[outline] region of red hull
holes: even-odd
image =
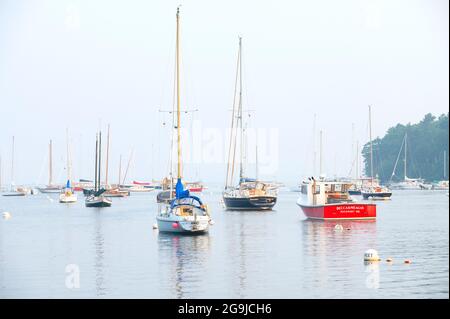
[[[193,188],[189,188],[187,189],[191,192],[202,192],[203,188],[204,187],[195,187]]]
[[[316,206],[311,206],[299,204],[307,218],[314,219],[376,219],[376,204],[370,204],[347,203],[345,204],[331,204]]]

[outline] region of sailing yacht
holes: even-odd
[[[176,19],[176,76],[177,120],[176,124],[177,138],[177,180],[175,188],[175,198],[171,198],[169,205],[161,204],[159,207],[159,211],[156,217],[158,228],[160,232],[182,233],[204,233],[208,231],[210,223],[212,223],[208,207],[199,197],[191,195],[189,190],[185,189],[182,180],[181,145],[181,140],[180,101],[180,85],[179,68],[180,64],[179,53],[179,37],[180,19],[179,8],[177,8]],[[172,177],[172,164],[170,176]],[[171,192],[170,197],[173,197]]]
[[[96,142],[95,165],[95,174],[94,191],[86,197],[85,202],[86,207],[111,207],[112,201],[103,195],[106,189],[100,187],[101,167],[101,132],[97,133]]]
[[[67,152],[66,156],[67,164],[67,181],[66,186],[59,196],[59,202],[62,203],[72,203],[77,202],[77,196],[74,192],[71,186],[71,160],[69,144],[69,138],[68,129],[67,131]]]
[[[49,184],[44,187],[38,187],[38,190],[42,193],[60,193],[62,188],[58,185],[53,184],[53,179],[52,150],[52,140],[50,140],[49,145]]]
[[[395,174],[400,155],[404,147],[404,160],[403,158],[404,165],[403,170],[404,168],[404,180],[397,183],[391,183],[390,188],[398,190],[420,190],[431,189],[433,185],[426,184],[424,180],[420,178],[409,178],[407,175],[407,133],[405,133],[393,170],[391,177],[391,182]]]
[[[6,192],[2,193],[2,196],[23,196],[27,195],[29,192],[28,188],[22,187],[16,187],[14,181],[14,153],[15,139],[13,135],[12,140],[12,147],[11,168],[11,179],[10,190]]]
[[[370,185],[362,190],[361,193],[364,199],[391,199],[392,193],[387,187],[374,183],[373,159],[373,146],[372,142],[371,117],[371,107],[369,104],[369,130],[370,138],[369,136],[370,142],[370,169],[371,167]]]
[[[229,149],[227,171],[225,186],[223,193],[223,201],[227,210],[269,210],[273,208],[277,200],[277,187],[270,183],[266,183],[258,180],[245,177],[243,163],[243,144],[244,130],[242,120],[242,38],[239,38],[238,63],[236,73],[235,93],[236,91],[237,81],[239,78],[239,92],[237,98],[235,94],[233,103]],[[238,130],[240,134],[240,174],[239,183],[236,187],[231,185],[234,176],[236,152]]]

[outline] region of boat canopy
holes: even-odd
[[[199,197],[191,195],[186,196],[181,198],[176,198],[172,200],[171,204],[171,208],[182,205],[187,205],[197,207],[202,209],[203,204]]]

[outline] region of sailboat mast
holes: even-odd
[[[319,156],[319,176],[322,175],[323,171],[322,172],[323,166],[323,153],[322,155],[323,149],[323,132],[324,131],[320,130],[320,141]]]
[[[14,182],[14,146],[15,138],[13,135],[12,140],[12,149],[11,166],[11,189]]]
[[[371,177],[371,186],[373,186],[373,153],[372,136],[372,127],[371,120],[372,122],[371,115],[371,107],[369,104],[369,130],[370,148],[370,159]]]
[[[179,12],[179,8],[177,8],[176,21],[176,78],[177,100],[177,154],[178,158],[177,165],[177,176],[179,180],[182,176],[181,167],[181,148],[180,115],[180,90],[179,67],[180,69],[179,62],[180,57],[179,50],[179,19],[180,21]]]
[[[313,176],[316,176],[316,165],[317,159],[316,142],[316,120],[317,116],[318,115],[314,114],[313,127],[313,142],[312,140],[313,146],[312,144],[313,150]]]
[[[52,140],[50,140],[49,145],[49,185],[52,185]]]
[[[243,163],[244,151],[243,147],[244,139],[243,118],[242,109],[242,40],[243,39],[239,38],[239,56],[240,54],[239,62],[240,60],[239,69],[239,92],[238,117],[240,133],[240,180],[242,179],[244,174],[243,167]]]
[[[234,173],[234,163],[236,147],[236,132],[235,128],[236,106],[236,98],[237,84],[239,73],[239,65],[241,57],[241,48],[240,44],[242,39],[239,37],[239,45],[237,61],[236,72],[236,77],[234,83],[233,106],[231,117],[230,143],[228,150],[227,174],[225,181],[225,189],[227,189],[229,182],[232,182]],[[231,155],[231,150],[233,146],[233,155]],[[231,160],[232,162],[230,166]]]
[[[66,154],[67,168],[67,178],[70,182],[71,178],[71,163],[70,158],[69,135],[69,131],[67,127],[66,132],[66,148],[67,156]]]
[[[98,189],[102,188],[101,187],[101,130],[99,133],[99,140],[98,163],[98,179],[97,181],[98,185]]]
[[[95,172],[94,185],[94,189],[95,191],[99,190],[97,188],[98,185],[97,180],[98,162],[98,132],[96,135],[96,140],[95,157]]]
[[[110,139],[110,126],[108,123],[107,140],[107,144],[106,157],[105,174],[105,184],[107,187],[108,183],[108,175],[109,157]]]
[[[446,177],[446,152],[444,149],[444,181]],[[1,157],[0,159],[0,168],[1,166]],[[1,178],[0,180],[0,185],[1,183]],[[1,170],[0,173],[1,175]]]
[[[359,141],[356,141],[356,169],[355,174],[357,180],[359,177]]]
[[[119,171],[118,178],[119,176],[118,181],[118,187],[120,187],[121,181],[121,170],[122,158],[122,154],[120,154],[119,161]]]
[[[405,149],[404,158],[404,179],[406,182],[407,176],[407,133],[405,133],[405,138],[404,145]]]

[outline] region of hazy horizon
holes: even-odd
[[[175,42],[175,8],[181,3],[182,109],[199,109],[182,118],[182,126],[193,131],[194,137],[202,146],[191,145],[185,140],[183,152],[186,157],[193,153],[193,164],[185,167],[185,178],[217,183],[225,181],[227,141],[225,128],[230,127],[238,38],[243,37],[244,108],[252,110],[249,126],[257,129],[260,177],[292,184],[313,171],[312,138],[314,117],[316,113],[316,149],[318,153],[318,132],[323,129],[324,171],[329,175],[346,175],[350,169],[356,140],[361,148],[368,140],[368,104],[372,105],[373,137],[383,136],[388,128],[400,123],[418,123],[427,112],[437,116],[448,112],[449,98],[449,22],[447,1],[381,1],[248,1],[128,1],[75,1],[71,0],[25,1],[0,0],[0,155],[2,159],[2,185],[10,183],[11,139],[15,135],[15,184],[46,183],[48,178],[48,141],[53,140],[54,182],[65,183],[66,127],[70,130],[74,179],[93,178],[95,133],[101,127],[106,146],[107,124],[111,125],[110,182],[117,182],[119,155],[123,156],[122,167],[125,171],[132,149],[134,153],[127,180],[160,179],[168,173],[170,115],[158,111],[172,109]],[[247,175],[254,175],[254,135],[249,134]],[[204,152],[200,162],[195,152]]]

